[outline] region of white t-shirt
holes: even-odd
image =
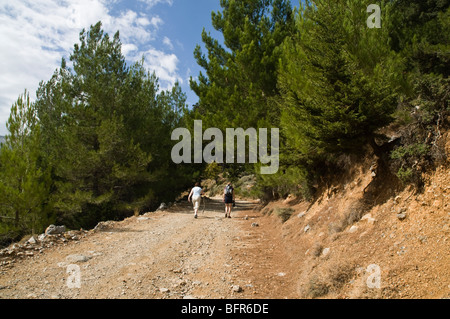
[[[196,186],[196,188],[195,186],[192,190],[192,197],[200,197],[201,195],[202,190],[201,188]]]

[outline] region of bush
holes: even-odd
[[[341,288],[348,282],[349,282],[354,275],[355,273],[355,268],[353,265],[349,264],[343,264],[330,269],[330,272],[328,276],[328,281],[330,282],[331,286],[332,289],[337,290]]]
[[[329,291],[329,285],[320,279],[316,276],[315,276],[310,279],[307,293],[309,297],[313,298],[317,298],[326,295]]]
[[[357,203],[353,204],[341,219],[336,222],[331,222],[328,226],[328,230],[330,234],[338,233],[344,231],[348,226],[352,225],[360,220],[363,215],[365,211],[363,206],[361,203],[357,202]]]
[[[392,151],[390,156],[393,161],[394,170],[396,170],[396,174],[397,176],[403,184],[415,183],[418,186],[421,180],[421,172],[425,165],[426,167],[426,157],[429,152],[429,146],[423,143],[412,143],[412,144],[401,146],[397,148]]]
[[[203,174],[205,179],[212,179],[218,182],[220,176],[219,176],[222,172],[223,170],[221,166],[218,163],[214,162],[213,163],[207,164],[207,165]]]
[[[322,254],[324,247],[318,242],[316,242],[313,247],[311,252],[314,257],[320,257],[321,253]]]
[[[291,208],[276,208],[274,211],[275,213],[282,221],[284,223],[288,220],[289,220],[291,216],[295,210]]]
[[[257,174],[257,187],[254,189],[258,192],[258,197],[264,202],[268,202],[272,200],[276,200],[280,198],[284,198],[291,194],[308,200],[312,200],[312,194],[309,182],[309,177],[305,168],[297,166],[284,169],[282,167],[276,174],[266,175]]]

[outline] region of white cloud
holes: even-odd
[[[172,43],[170,39],[168,37],[164,37],[163,42],[169,49],[173,50],[173,48],[174,48]]]
[[[153,34],[145,27],[151,23],[146,17],[140,16],[135,12],[131,10],[126,10],[128,11],[122,13],[119,17],[113,17],[109,16],[102,22],[106,31],[114,32],[118,30],[120,34],[120,38],[123,43],[132,42],[140,43],[144,43],[154,39]]]
[[[134,52],[138,51],[138,47],[134,44],[122,44],[122,53],[124,56],[128,56],[132,55],[132,52]]]
[[[160,79],[161,85],[168,89],[178,78],[177,71],[178,58],[173,54],[167,54],[152,47],[151,42],[156,39],[158,28],[164,23],[159,16],[150,14],[151,10],[147,10],[147,14],[123,8],[117,15],[113,16],[110,10],[118,0],[15,0],[13,1],[0,1],[0,136],[7,133],[5,124],[8,118],[11,106],[23,92],[26,87],[30,93],[31,98],[35,99],[35,92],[41,80],[48,81],[54,71],[60,64],[61,58],[69,56],[74,44],[79,42],[79,34],[82,29],[88,29],[90,25],[102,21],[103,29],[112,36],[119,29],[122,43],[122,51],[128,60],[137,61],[144,55],[146,59],[146,67],[155,72]],[[172,5],[172,0],[141,0],[150,7],[159,3]]]
[[[161,86],[163,90],[171,88],[177,80],[181,84],[183,83],[183,79],[179,76],[177,72],[178,70],[177,66],[179,62],[178,57],[174,54],[167,54],[162,51],[154,49],[148,49],[144,54],[144,67],[151,70],[151,71],[155,71],[156,76],[159,78]]]
[[[157,28],[158,27],[163,23],[162,19],[158,16],[154,16],[154,18],[153,16],[150,22],[150,24]]]
[[[173,4],[173,0],[140,0],[140,1],[145,3],[150,7],[152,7],[156,5],[156,4],[163,3],[169,4],[171,6]]]

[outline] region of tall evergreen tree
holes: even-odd
[[[171,92],[158,93],[158,79],[143,68],[143,61],[128,67],[121,52],[121,45],[118,31],[113,38],[104,33],[100,22],[80,34],[80,43],[75,45],[70,59],[74,70],[69,68],[65,60],[49,82],[41,83],[36,104],[41,124],[47,165],[52,168],[55,189],[53,195],[55,208],[71,227],[90,227],[102,219],[112,219],[159,204],[167,185],[174,183],[181,175],[171,174],[170,165],[170,132],[177,123],[184,108],[185,97],[177,84]]]
[[[191,88],[199,97],[199,103],[195,109],[194,117],[203,119],[206,125],[223,129],[229,127],[277,127],[279,119],[279,112],[277,107],[272,103],[271,99],[278,94],[276,79],[280,51],[279,47],[286,37],[290,35],[294,29],[293,11],[289,1],[281,0],[254,0],[246,1],[220,0],[222,12],[212,12],[212,26],[223,35],[225,47],[203,29],[202,38],[207,51],[207,57],[203,54],[200,46],[196,47],[194,54],[198,64],[205,70],[205,74],[201,72],[197,81],[191,79]]]
[[[366,9],[369,2],[361,1],[334,1],[318,0],[313,5],[309,3],[300,10],[297,23],[298,35],[285,43],[283,61],[280,73],[279,84],[282,91],[282,100],[283,112],[282,125],[289,145],[303,157],[310,158],[324,154],[358,151],[364,145],[369,143],[376,147],[374,140],[376,130],[388,124],[392,119],[392,115],[396,108],[395,78],[398,74],[397,63],[394,63],[395,57],[390,51],[386,27],[379,29],[369,29],[366,24],[367,18]],[[384,15],[390,12],[387,4],[383,9]]]
[[[0,216],[0,223],[4,231],[12,230],[22,235],[29,232],[35,233],[41,231],[50,220],[48,201],[51,183],[49,172],[40,165],[41,160],[39,145],[40,132],[34,104],[30,102],[29,92],[25,91],[12,106],[10,116],[7,123],[9,133],[6,137],[6,141],[0,151]]]

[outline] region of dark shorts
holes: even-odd
[[[232,204],[233,202],[232,196],[225,196],[225,204]]]

